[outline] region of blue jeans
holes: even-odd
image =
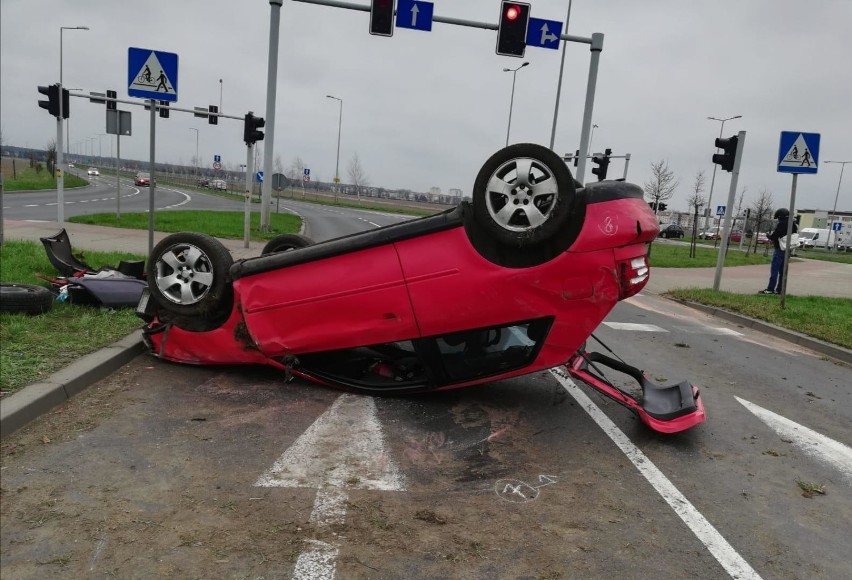
[[[782,274],[785,251],[777,249],[774,252],[771,264],[769,283],[767,289],[780,293],[782,288]]]

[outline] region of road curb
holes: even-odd
[[[140,329],[113,344],[81,358],[70,365],[51,375],[44,381],[32,384],[13,394],[0,400],[0,435],[4,438],[51,409],[65,402],[73,396],[122,367],[145,350]]]
[[[852,364],[852,350],[817,339],[773,324],[748,317],[719,308],[698,303],[683,299],[675,298],[666,296],[666,298],[709,314],[776,337],[810,349],[848,364]]]

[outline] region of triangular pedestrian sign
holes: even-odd
[[[820,134],[794,131],[782,131],[781,135],[777,160],[777,171],[782,173],[805,174],[814,174],[818,172],[819,160]]]
[[[782,159],[779,163],[779,167],[811,167],[815,165],[815,161],[812,153],[809,149],[802,134],[799,134]]]
[[[178,54],[135,47],[129,47],[128,52],[128,95],[134,97],[172,102],[178,102]]]
[[[160,93],[167,95],[177,95],[173,82],[168,77],[155,52],[152,50],[150,54],[135,76],[128,89],[132,89]]]

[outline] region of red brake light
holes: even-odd
[[[638,293],[646,284],[649,278],[649,268],[646,254],[641,256],[619,261],[620,275],[620,284],[619,299],[622,300]]]

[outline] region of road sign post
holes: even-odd
[[[780,303],[781,309],[785,308],[786,291],[789,262],[791,251],[791,239],[795,214],[795,199],[798,174],[816,174],[818,170],[820,137],[820,133],[808,133],[793,131],[782,131],[780,136],[777,172],[792,173],[791,193],[782,274],[782,287]]]

